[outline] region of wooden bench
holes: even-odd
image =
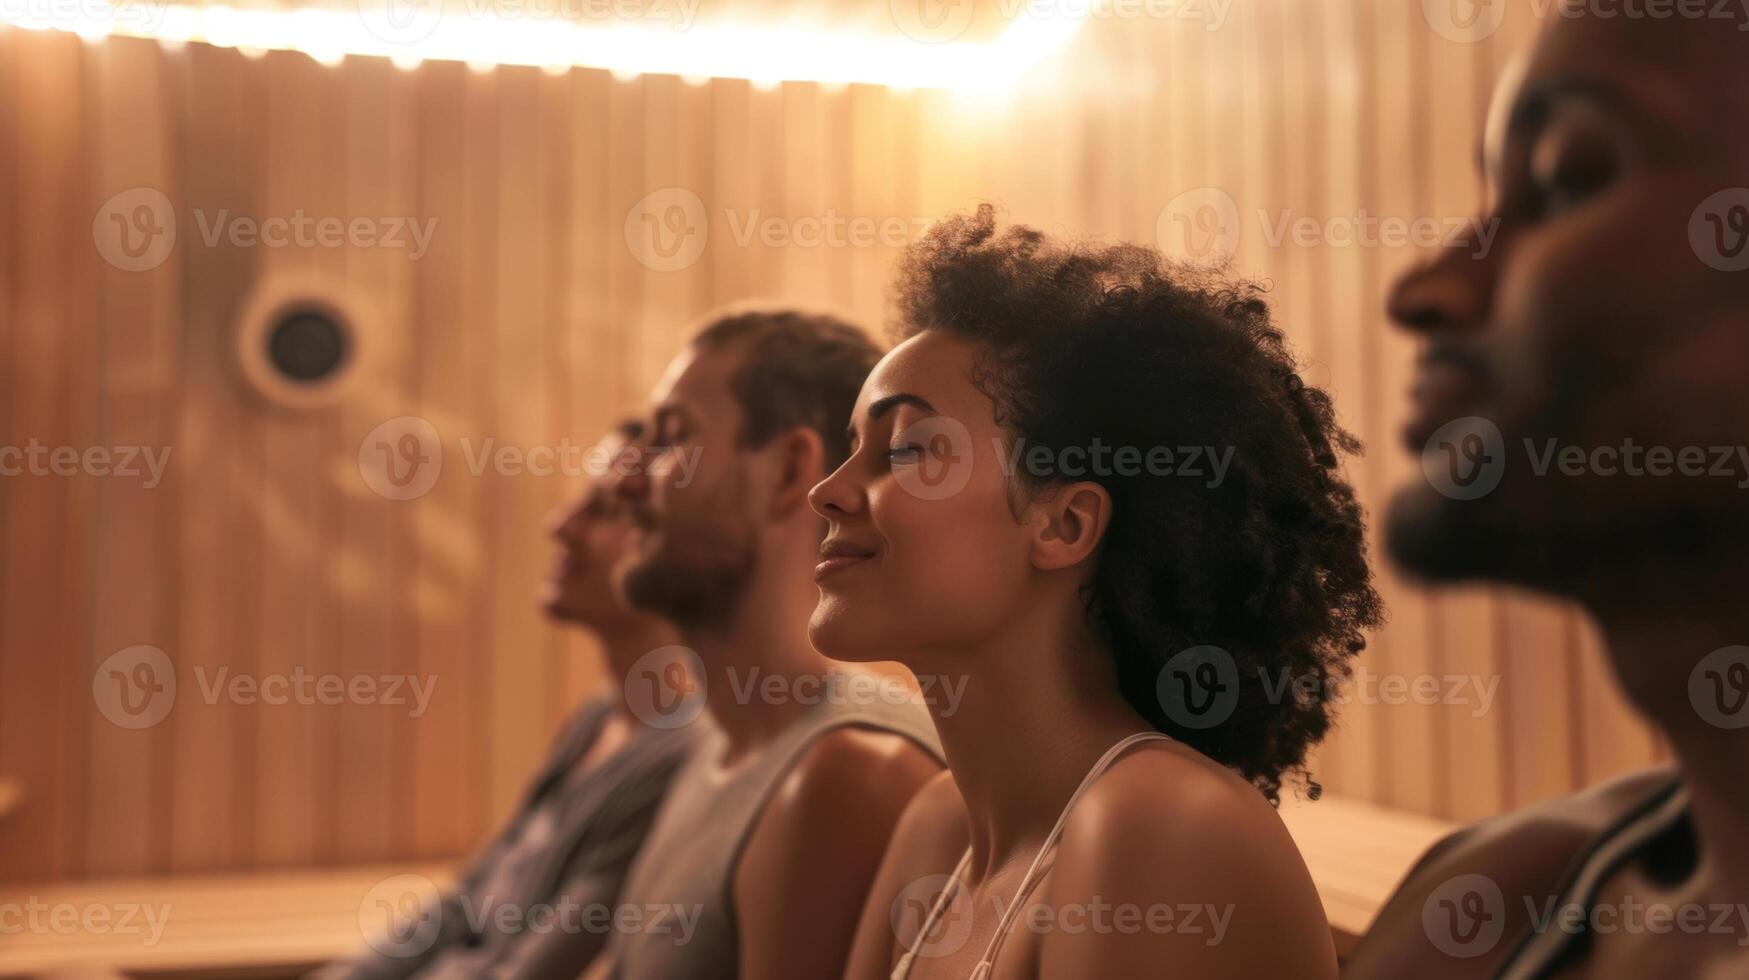
[[[370,866],[318,871],[122,879],[29,886],[0,885],[0,910],[39,908],[38,926],[17,931],[21,914],[9,911],[0,924],[0,977],[35,977],[54,969],[92,967],[140,977],[296,977],[314,967],[364,948],[359,906],[375,885],[396,874],[420,874],[441,887],[452,878],[448,867]],[[111,924],[95,930],[54,926],[53,910],[66,908],[70,917],[101,909]],[[153,943],[148,910],[162,928]],[[121,916],[134,909],[128,931],[122,931]]]
[[[159,942],[147,943],[142,935],[41,931],[0,937],[0,977],[33,976],[48,969],[78,966],[106,967],[133,977],[290,977],[361,948],[360,902],[375,885],[394,874],[421,873],[440,886],[450,880],[447,868],[377,866],[324,871],[118,880],[25,887],[0,886],[0,909],[32,899],[48,907],[168,910]],[[1456,825],[1354,801],[1326,798],[1316,803],[1285,801],[1281,813],[1305,858],[1330,920],[1339,955],[1347,953],[1416,859]]]
[[[1428,848],[1461,825],[1362,802],[1326,797],[1316,802],[1285,799],[1279,812],[1302,853],[1324,905],[1339,955],[1345,957],[1416,861]]]

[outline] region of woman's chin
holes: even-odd
[[[879,652],[880,644],[871,641],[875,639],[873,630],[857,628],[854,621],[838,604],[823,598],[810,618],[808,633],[810,642],[819,653],[833,660],[859,663],[876,662],[891,658]]]

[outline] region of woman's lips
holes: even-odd
[[[816,565],[814,575],[815,582],[819,582],[838,571],[866,562],[871,556],[840,555],[823,559]]]

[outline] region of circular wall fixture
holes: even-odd
[[[303,278],[259,283],[244,303],[234,331],[237,361],[249,386],[275,406],[296,409],[316,409],[335,402],[351,387],[368,347],[358,302],[330,284],[316,279]]]

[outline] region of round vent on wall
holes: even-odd
[[[303,279],[260,284],[246,301],[235,332],[237,357],[246,380],[256,392],[276,406],[297,409],[319,408],[340,399],[357,376],[359,364],[367,352],[358,305],[328,284]]]

